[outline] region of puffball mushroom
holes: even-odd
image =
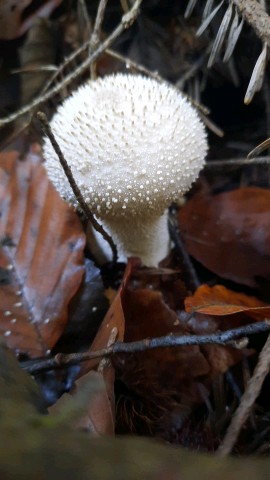
[[[58,109],[51,122],[51,127],[68,164],[89,208],[101,221],[104,227],[111,235],[117,246],[120,260],[125,261],[128,256],[139,256],[145,265],[155,266],[169,253],[170,243],[167,222],[167,208],[173,201],[177,201],[190,187],[204,164],[207,148],[207,142],[205,129],[196,111],[183,95],[174,88],[143,76],[119,73],[86,83],[71,95]],[[49,140],[45,139],[44,148],[45,164],[50,178],[61,196],[73,204],[77,203],[72,190]],[[96,239],[106,258],[111,259],[111,250],[99,234],[95,233]]]

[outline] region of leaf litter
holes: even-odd
[[[230,290],[221,285],[202,285],[195,292],[189,290],[183,279],[181,268],[176,271],[174,263],[170,268],[145,269],[134,259],[129,262],[123,281],[118,291],[107,292],[112,304],[104,317],[107,305],[103,297],[101,302],[103,322],[92,344],[89,335],[84,336],[89,304],[89,324],[93,319],[96,297],[91,295],[91,289],[97,288],[99,300],[104,293],[98,273],[94,282],[81,281],[85,266],[93,272],[92,266],[83,258],[84,237],[77,218],[51,189],[52,200],[49,207],[43,190],[46,181],[38,171],[37,162],[30,158],[21,163],[16,155],[8,158],[2,173],[14,171],[13,197],[7,210],[13,219],[12,235],[5,231],[1,238],[1,261],[4,266],[0,269],[1,293],[6,302],[2,312],[12,312],[11,307],[22,308],[16,315],[4,315],[0,325],[7,344],[17,351],[32,357],[46,355],[51,348],[67,350],[67,318],[71,343],[73,332],[77,335],[76,351],[89,342],[91,352],[106,347],[115,341],[131,341],[171,334],[182,335],[218,332],[267,318],[270,306],[255,297]],[[256,352],[254,348],[234,348],[230,346],[211,345],[161,349],[135,354],[119,355],[109,360],[96,360],[83,363],[71,394],[81,394],[83,407],[87,412],[79,426],[97,435],[131,431],[161,436],[167,440],[198,448],[216,448],[217,442],[213,431],[209,433],[205,419],[213,415],[212,385],[232,371],[238,375],[246,359]],[[233,280],[245,292],[245,286],[258,288],[260,282],[268,280],[268,232],[267,214],[268,194],[251,187],[210,197],[204,196],[195,205],[196,195],[179,213],[181,230],[189,253],[222,279]],[[40,203],[33,202],[32,216],[23,217],[22,208],[16,200],[22,197],[26,203],[32,198],[34,187],[42,193]],[[69,227],[61,229],[60,216],[69,224],[69,214],[75,229],[72,234],[77,238],[78,250],[73,256],[65,253],[72,237]],[[64,416],[69,410],[70,394],[66,394],[55,407]],[[96,399],[83,395],[87,381],[94,388],[97,379]],[[25,172],[22,165],[30,163],[27,171],[31,176],[28,189],[22,188]],[[112,68],[106,56],[100,64],[106,72]],[[37,233],[38,214],[42,217],[42,227],[39,237]],[[184,213],[192,204],[193,214],[187,220]],[[16,20],[13,36],[20,35],[20,26]],[[60,2],[47,2],[47,7],[54,9]],[[228,394],[229,410],[236,400]],[[199,422],[196,416],[203,404],[204,409]],[[17,240],[25,237],[24,250]],[[32,264],[30,260],[31,252],[37,251]],[[260,203],[264,204],[264,215],[260,215]],[[51,248],[41,242],[47,238]],[[56,253],[53,261],[49,262],[51,253]],[[23,292],[18,278],[23,278]],[[35,317],[30,317],[28,310],[34,311]],[[240,379],[239,390],[245,387]],[[81,314],[86,322],[79,322]],[[227,213],[222,219],[219,212]],[[250,204],[256,205],[254,213]],[[74,418],[79,413],[75,408]],[[80,344],[79,336],[85,340]],[[55,311],[55,317],[48,314]],[[227,34],[227,26],[222,35]],[[19,299],[14,299],[14,291]]]

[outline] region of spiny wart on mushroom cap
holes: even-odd
[[[83,85],[60,106],[51,123],[52,129],[82,193],[91,210],[109,226],[130,220],[134,221],[138,227],[140,223],[155,222],[164,212],[166,208],[188,190],[202,168],[207,151],[207,143],[205,129],[195,110],[182,94],[174,88],[145,77],[135,75],[115,74]],[[76,200],[56,155],[49,141],[45,139],[44,150],[47,170],[52,181],[59,192],[67,201],[76,204]]]

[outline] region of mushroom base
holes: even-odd
[[[133,256],[139,257],[144,265],[149,266],[158,266],[159,262],[169,254],[170,248],[170,241],[168,229],[168,212],[166,211],[161,217],[149,219],[141,218],[140,219],[131,217],[113,219],[102,221],[103,226],[112,237],[117,246],[118,252],[118,261],[122,262],[126,262],[128,257]],[[112,259],[112,253],[108,244],[99,233],[90,228],[87,235],[90,248],[92,252],[100,263],[104,263]]]

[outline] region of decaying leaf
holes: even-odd
[[[27,104],[37,93],[40,93],[41,89],[48,78],[51,74],[51,71],[46,68],[47,67],[54,64],[55,60],[55,46],[54,48],[52,33],[49,26],[49,23],[43,19],[37,18],[28,34],[25,42],[19,51],[21,70],[21,105]]]
[[[192,256],[210,270],[222,277],[253,287],[257,286],[260,281],[270,281],[270,190],[256,187],[246,187],[212,196],[200,194],[193,197],[179,212],[179,224],[187,250]]]
[[[256,315],[256,317],[262,319],[270,315],[270,307],[255,297],[245,295],[245,294],[232,291],[221,285],[218,285],[211,287],[207,285],[203,285],[197,289],[194,295],[185,299],[185,308],[188,313],[196,313],[194,312],[215,316],[221,316],[232,315],[237,313],[244,312],[248,316]]]
[[[72,210],[59,196],[50,183],[38,157],[29,155],[25,160],[20,161],[16,152],[0,155],[0,204],[1,208],[0,229],[0,272],[1,276],[0,301],[0,331],[4,336],[9,346],[32,357],[43,355],[53,347],[62,333],[67,321],[67,305],[78,288],[83,274],[83,251],[85,239],[79,220]]]
[[[3,39],[8,40],[16,37],[20,28],[21,22],[21,15],[24,9],[30,4],[32,0],[0,0],[0,38]]]
[[[130,393],[127,407],[124,396],[117,399],[118,421],[129,424],[128,429],[133,429],[133,422],[146,422],[150,431],[160,428],[168,412],[176,416],[181,425],[191,408],[203,402],[202,389],[206,396],[213,377],[224,372],[240,361],[247,352],[220,346],[200,347],[196,345],[178,348],[163,348],[137,353],[114,356],[110,359],[116,371],[116,377]],[[110,333],[114,327],[120,332],[117,340],[129,342],[172,334],[179,335],[204,333],[209,334],[216,332],[220,327],[220,322],[209,314],[202,319],[199,313],[194,314],[190,320],[186,314],[180,315],[175,312],[183,309],[183,287],[179,281],[179,273],[168,269],[153,269],[141,268],[139,263],[134,259],[129,261],[123,283],[104,320],[90,351],[106,347]],[[95,368],[97,361],[87,362],[87,369]],[[130,396],[135,398],[133,408]],[[113,381],[112,376],[108,385],[112,386]],[[224,329],[229,328],[224,322]],[[108,371],[112,371],[111,364]],[[125,420],[121,419],[124,414]]]
[[[188,322],[194,333],[199,334],[206,334],[210,332],[229,330],[256,321],[263,320],[270,317],[270,307],[255,297],[250,296],[228,289],[221,285],[216,285],[212,287],[206,285],[202,285],[197,289],[193,295],[185,299],[185,306],[186,312],[192,315],[190,321]],[[210,376],[213,378],[220,373],[224,373],[232,366],[242,359],[244,355],[250,354],[252,351],[240,351],[233,349],[228,346],[225,347],[217,345],[207,345],[200,347],[211,366]]]
[[[27,7],[32,3],[32,0],[0,0],[0,39],[9,40],[16,38],[26,32],[31,26],[34,19],[38,17],[47,18],[56,7],[60,4],[62,0],[44,0],[40,2],[38,8],[27,17],[23,17],[23,13]]]
[[[92,370],[80,378],[76,381],[71,393],[65,393],[53,406],[49,408],[49,412],[52,416],[56,416],[64,423],[96,435],[109,435],[114,433],[114,416],[112,410],[112,405],[108,396],[105,382],[101,372],[96,372]]]

